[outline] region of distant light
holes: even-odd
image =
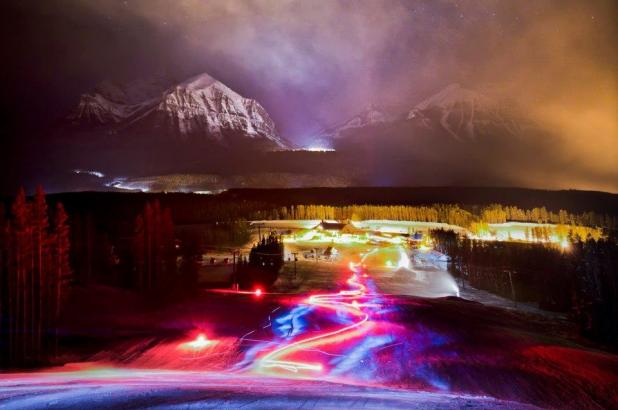
[[[564,250],[569,250],[571,245],[569,241],[566,239],[565,239],[560,242],[561,249],[562,248]]]
[[[409,269],[411,264],[411,262],[407,254],[404,249],[400,246],[399,248],[399,252],[400,258],[397,265],[397,268],[404,268]]]
[[[209,343],[204,334],[200,334],[193,342],[190,342],[190,346],[197,348],[202,348],[208,345]]]
[[[334,148],[318,146],[309,146],[311,147],[306,147],[297,149],[293,149],[293,151],[299,151],[318,152],[332,152],[336,151]]]
[[[106,175],[101,172],[93,170],[85,170],[79,169],[75,169],[74,168],[73,173],[78,174],[85,174],[97,177],[98,178],[102,178]]]
[[[262,295],[262,291],[261,288],[256,288],[258,289],[255,289],[254,293],[256,297],[260,297]]]
[[[190,350],[199,351],[217,342],[208,339],[202,332],[193,340],[182,344],[178,347],[184,350]]]
[[[310,147],[306,149],[307,151],[318,152],[332,152],[336,150],[332,148],[322,147]]]

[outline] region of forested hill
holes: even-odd
[[[219,195],[220,198],[262,202],[280,206],[304,204],[344,205],[359,204],[394,205],[422,205],[438,203],[460,204],[470,206],[477,205],[482,206],[496,203],[524,208],[545,207],[549,210],[555,211],[562,209],[575,213],[594,212],[603,214],[618,215],[618,194],[594,191],[566,190],[557,191],[519,188],[477,187],[351,187],[347,188],[302,188],[280,189],[231,189]]]
[[[205,195],[186,193],[77,192],[47,195],[51,207],[57,202],[63,203],[69,216],[92,214],[98,220],[106,220],[117,229],[122,229],[121,225],[126,224],[126,232],[131,231],[135,216],[141,211],[147,202],[159,200],[162,206],[170,208],[175,224],[184,224],[251,219],[269,219],[281,217],[282,208],[288,208],[287,213],[294,207],[313,205],[342,208],[351,205],[385,205],[428,206],[438,204],[458,205],[468,213],[484,220],[483,213],[494,204],[533,211],[536,207],[540,213],[558,213],[563,210],[574,215],[576,221],[585,225],[615,227],[618,219],[618,194],[584,191],[550,191],[514,188],[382,188],[369,187],[365,188],[311,188],[289,189],[233,189],[217,195]],[[10,214],[13,197],[0,198],[0,216]],[[514,220],[526,221],[530,218],[518,218]],[[485,222],[498,222],[491,218]]]

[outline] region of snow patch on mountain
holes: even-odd
[[[468,104],[480,109],[491,109],[495,104],[493,100],[487,96],[479,92],[464,88],[460,85],[456,83],[448,86],[442,90],[417,104],[414,108],[417,110],[425,110],[433,107],[450,108],[454,108],[462,104]]]
[[[108,99],[105,95],[97,93],[87,94],[82,95],[77,107],[71,112],[67,118],[73,125],[94,125],[98,126],[113,125],[118,125],[138,114],[143,111],[151,108],[156,104],[156,100],[151,100],[136,104],[128,104]]]

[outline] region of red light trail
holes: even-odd
[[[353,272],[352,276],[346,282],[353,290],[343,290],[333,294],[317,294],[311,296],[304,302],[308,305],[329,310],[338,315],[345,315],[354,317],[355,321],[351,324],[335,330],[326,331],[315,336],[307,337],[293,342],[278,348],[257,359],[256,368],[258,372],[274,376],[295,377],[302,377],[306,376],[313,377],[323,372],[325,366],[321,363],[294,360],[294,358],[307,351],[338,344],[351,339],[365,335],[373,325],[368,314],[363,309],[364,305],[357,300],[367,295],[367,287],[359,281],[359,270],[356,264],[350,263],[350,268]],[[285,374],[274,369],[284,369]]]

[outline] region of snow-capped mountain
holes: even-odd
[[[361,136],[365,139],[383,141],[395,135],[418,139],[423,136],[440,137],[462,141],[494,136],[519,136],[524,128],[530,127],[531,123],[518,114],[517,109],[507,104],[505,99],[497,92],[489,90],[482,92],[465,88],[458,84],[451,84],[433,95],[414,105],[412,109],[400,110],[408,114],[399,115],[393,114],[398,110],[387,110],[375,106],[371,106],[338,125],[324,130],[316,134],[313,139],[323,145],[335,146],[354,143],[347,137]]]
[[[254,100],[245,98],[241,96],[220,82],[205,74],[192,78],[173,87],[165,93],[153,112],[157,118],[158,122],[181,135],[189,135],[205,133],[221,138],[226,131],[233,131],[245,134],[251,137],[263,137],[270,140],[280,147],[286,146],[276,133],[274,123],[264,108]]]
[[[520,131],[521,121],[515,117],[515,113],[498,98],[488,94],[464,88],[458,84],[452,84],[417,104],[408,112],[407,119],[418,125],[436,130],[442,130],[452,137],[458,140],[473,139],[482,134],[501,132],[515,135]]]
[[[376,126],[393,121],[396,117],[385,109],[375,105],[371,105],[357,114],[336,126],[325,129],[318,133],[315,139],[326,140],[331,140],[344,137],[349,134],[354,132],[354,130],[369,127]]]
[[[164,79],[142,80],[127,84],[102,83],[89,93],[83,94],[77,106],[67,118],[74,126],[102,128],[115,133],[134,130],[143,130],[186,140],[199,138],[219,141],[225,143],[227,138],[248,138],[265,141],[274,148],[284,148],[286,144],[276,131],[274,122],[263,107],[255,100],[243,97],[219,81],[204,73],[179,83],[173,83]]]

